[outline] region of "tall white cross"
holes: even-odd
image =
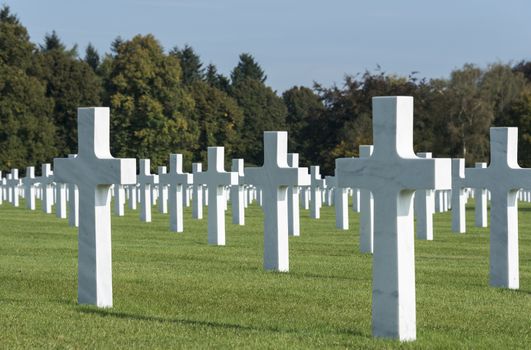
[[[490,128],[490,144],[491,160],[489,166],[485,168],[469,168],[465,169],[466,178],[478,188],[490,190],[491,196],[490,259],[490,285],[497,287],[503,287],[513,289],[519,289],[519,266],[517,193],[520,188],[531,188],[531,169],[523,169],[519,167],[517,159],[518,141],[518,129],[514,127],[506,128],[502,127]]]
[[[37,178],[41,186],[42,194],[42,209],[45,213],[50,214],[52,213],[53,197],[54,197],[52,185],[54,181],[54,175],[51,169],[51,164],[47,163],[41,165],[41,176]]]
[[[114,200],[115,214],[118,216],[124,216],[125,214],[125,210],[124,206],[125,202],[125,191],[123,187],[123,185],[118,184],[114,184]]]
[[[488,227],[487,219],[488,195],[487,190],[478,186],[474,188],[475,210],[475,226],[480,227]],[[483,169],[487,167],[487,162],[475,162],[475,168]],[[465,176],[467,172],[465,169]]]
[[[236,186],[231,186],[230,191],[230,197],[232,208],[232,223],[239,225],[245,225],[244,199],[244,159],[233,159],[231,166],[231,171],[238,173],[239,179],[239,184]]]
[[[140,217],[141,221],[146,222],[151,222],[152,196],[151,190],[151,186],[158,184],[158,176],[150,173],[150,159],[141,159],[139,163],[139,174],[137,177],[137,181],[140,186],[140,204],[141,202]]]
[[[116,159],[111,156],[110,151],[109,133],[110,121],[109,108],[99,107],[78,108],[78,155],[74,158],[58,158],[54,159],[55,176],[58,182],[77,184],[80,194],[78,248],[78,303],[83,304],[89,304],[101,307],[112,307],[112,271],[111,248],[110,187],[113,184],[134,184],[136,180],[136,159]]]
[[[203,186],[194,181],[193,187],[192,204],[192,218],[197,219],[203,219]],[[192,172],[194,179],[198,173],[202,172],[202,163],[192,163]]]
[[[9,189],[9,197],[10,201],[13,206],[18,207],[19,205],[19,197],[18,186],[20,185],[20,181],[18,171],[18,169],[12,169],[11,172],[8,177],[7,181],[7,185]]]
[[[208,147],[208,170],[205,172],[199,172],[194,175],[194,182],[206,185],[208,189],[208,243],[214,245],[225,245],[225,215],[224,208],[226,201],[224,186],[229,186],[238,185],[238,174],[234,172],[226,172],[224,169],[224,147]]]
[[[360,196],[359,189],[357,188],[352,188],[352,210],[359,213],[360,211]]]
[[[288,186],[288,234],[291,236],[300,236],[300,216],[299,193],[299,186]],[[288,166],[292,168],[299,168],[299,153],[288,153],[287,158]]]
[[[320,171],[320,166],[311,166],[310,170],[311,178],[311,203],[310,217],[316,219],[320,219],[320,209],[322,204],[321,189],[324,189],[326,185],[326,181],[321,178]]]
[[[192,174],[183,172],[183,159],[182,154],[170,154],[169,169],[167,173],[159,175],[159,182],[161,186],[164,185],[169,186],[168,194],[169,198],[170,230],[174,232],[183,232],[183,191],[185,191],[188,185],[193,184],[193,178]]]
[[[137,190],[136,183],[135,185],[131,185],[127,186],[127,189],[129,193],[129,208],[132,210],[136,210],[137,208]]]
[[[293,168],[288,166],[287,157],[287,145],[288,137],[286,131],[274,132],[264,132],[264,163],[262,167],[245,168],[245,175],[246,183],[258,186],[263,190],[264,236],[264,266],[265,270],[289,271],[288,225],[287,192],[288,186],[303,186],[311,184],[307,168]]]
[[[348,230],[349,226],[348,188],[340,187],[338,185],[336,176],[325,176],[326,184],[329,191],[333,191],[333,201],[335,209],[336,223],[336,228],[343,230]]]
[[[159,209],[159,212],[163,214],[167,214],[168,212],[168,188],[166,184],[164,184],[160,183],[160,180],[161,176],[167,174],[167,167],[165,166],[159,166],[157,167],[157,171],[159,178],[159,183],[158,187],[159,193],[159,201],[158,205]]]
[[[370,189],[374,197],[375,216],[374,227],[373,288],[372,321],[373,335],[377,337],[396,338],[402,340],[414,340],[416,336],[415,275],[414,242],[413,194],[416,189],[443,189],[450,188],[450,159],[423,159],[416,156],[413,150],[413,97],[373,97],[373,130],[374,152],[370,158],[345,158],[336,160],[336,171],[339,186],[349,187],[354,181],[359,188]]]
[[[69,183],[68,186],[69,194],[68,203],[68,207],[69,213],[68,211],[69,226],[74,227],[79,227],[79,192],[78,188],[76,184]],[[69,154],[67,158],[74,158],[78,155],[74,154]]]
[[[359,218],[360,222],[360,253],[373,253],[374,249],[374,197],[369,189],[359,189],[360,197],[360,214]],[[359,158],[369,158],[373,152],[373,145],[359,145]],[[358,186],[354,180],[351,185]]]
[[[461,158],[452,159],[452,212],[451,210],[452,218],[452,232],[465,233],[466,231],[466,200],[467,196],[465,192],[466,185],[465,170],[465,160]]]
[[[56,216],[57,218],[66,219],[67,217],[66,202],[66,186],[64,183],[56,182],[55,186],[56,208]]]
[[[0,169],[0,205],[4,204],[3,203],[5,193],[5,189],[6,179],[3,177],[2,172]]]
[[[35,166],[30,166],[26,168],[26,175],[23,180],[25,195],[24,195],[26,203],[26,208],[31,210],[35,210],[36,206],[35,199],[35,184],[39,181],[35,176]]]
[[[434,191],[430,188],[425,190],[417,190],[415,194],[414,205],[415,213],[417,221],[416,224],[417,238],[421,240],[433,240],[433,215],[435,211],[434,205],[435,205]],[[423,158],[432,158],[432,152],[423,152],[417,154],[418,157]]]

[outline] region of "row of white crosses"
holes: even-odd
[[[412,340],[416,338],[415,281],[413,223],[413,195],[416,190],[451,189],[451,165],[449,159],[418,158],[413,151],[413,99],[409,97],[379,97],[373,99],[374,146],[360,147],[360,158],[336,159],[336,176],[330,179],[337,189],[336,205],[340,213],[344,213],[345,204],[343,188],[360,188],[361,226],[361,250],[374,253],[373,278],[373,332],[374,336]],[[78,112],[79,154],[75,157],[54,160],[54,182],[76,185],[79,189],[79,236],[78,299],[80,303],[108,307],[112,306],[112,284],[110,224],[110,186],[141,184],[143,201],[143,218],[147,220],[151,214],[144,210],[151,198],[145,187],[161,182],[169,187],[171,224],[172,230],[180,232],[182,223],[182,188],[192,183],[191,175],[182,172],[182,158],[177,155],[170,155],[170,170],[166,175],[162,170],[159,179],[149,173],[149,161],[141,161],[141,171],[137,180],[135,159],[114,159],[109,153],[109,110],[105,108],[80,108]],[[224,156],[222,147],[208,147],[208,171],[201,173],[198,165],[194,167],[194,193],[199,197],[199,185],[209,186],[209,208],[208,231],[209,244],[225,245],[224,205],[226,205],[225,186],[235,186],[239,191],[242,184],[253,185],[262,190],[264,217],[264,266],[266,270],[289,271],[288,235],[298,235],[297,215],[289,224],[287,212],[295,213],[295,188],[311,185],[312,179],[318,180],[318,169],[314,168],[312,178],[306,168],[298,168],[295,155],[287,156],[287,132],[264,132],[264,166],[256,168],[247,168],[241,173],[241,161],[236,161],[232,172],[224,172]],[[516,161],[516,128],[492,128],[492,161],[488,168],[467,169],[462,187],[470,187],[487,188],[492,192],[491,257],[491,285],[518,288],[518,260],[517,229],[515,224],[517,189],[523,187],[531,189],[528,170],[518,168]],[[45,166],[40,183],[48,187],[51,170]],[[314,203],[322,197],[314,194]],[[460,204],[454,204],[452,208],[461,208]],[[462,198],[454,192],[453,198]],[[241,222],[238,215],[233,221]],[[200,216],[198,207],[194,215]],[[337,226],[345,227],[344,221]]]

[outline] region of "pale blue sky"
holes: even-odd
[[[405,75],[412,71],[419,71],[419,77],[446,77],[451,70],[468,62],[484,65],[500,61],[505,62],[531,59],[531,0],[446,0],[442,1],[416,0],[376,0],[372,1],[338,0],[263,0],[84,0],[0,0],[11,7],[28,29],[33,41],[41,43],[45,33],[55,30],[68,46],[77,43],[83,52],[88,42],[92,42],[100,52],[107,52],[113,39],[119,35],[126,39],[138,34],[153,33],[167,50],[186,44],[192,45],[207,65],[210,61],[217,65],[220,72],[228,74],[236,63],[241,52],[248,52],[254,55],[268,75],[267,83],[280,92],[294,85],[311,86],[314,80],[329,87],[333,82],[341,84],[344,75],[373,70],[378,64],[387,72]]]

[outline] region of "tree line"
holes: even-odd
[[[81,56],[77,47],[67,48],[55,32],[46,35],[42,44],[31,43],[27,30],[5,5],[0,11],[0,170],[36,165],[77,152],[77,106],[107,106],[111,108],[111,153],[117,157],[151,158],[153,167],[166,163],[169,153],[183,153],[188,169],[191,162],[206,162],[207,146],[225,146],[226,160],[243,157],[247,164],[261,164],[263,157],[262,133],[266,130],[287,130],[289,134],[289,152],[299,152],[301,165],[321,165],[323,173],[333,174],[335,157],[357,156],[359,145],[372,143],[371,100],[372,96],[409,95],[415,98],[414,144],[416,152],[431,151],[438,157],[464,157],[469,166],[477,161],[489,161],[489,127],[494,126],[519,126],[519,157],[521,166],[531,166],[531,61],[522,61],[516,64],[495,63],[484,68],[469,64],[454,70],[447,79],[420,79],[415,72],[407,76],[388,74],[380,69],[355,75],[346,75],[342,86],[325,87],[315,82],[312,87],[294,86],[280,94],[267,85],[267,75],[254,57],[244,52],[228,77],[219,73],[214,64],[205,65],[191,46],[176,47],[166,52],[154,35],[138,35],[127,41],[117,37],[111,44],[110,52],[100,55],[90,43]]]

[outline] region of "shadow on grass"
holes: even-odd
[[[194,320],[178,318],[166,318],[158,316],[153,316],[133,314],[102,309],[97,309],[90,307],[84,307],[78,311],[84,314],[90,314],[102,317],[112,317],[127,320],[147,321],[163,323],[169,323],[193,326],[204,326],[213,328],[226,329],[245,331],[256,331],[261,332],[265,331],[277,333],[287,333],[300,334],[304,333],[304,330],[288,329],[283,329],[279,327],[272,327],[268,326],[260,327],[256,327],[227,323],[211,321]],[[370,338],[370,337],[357,330],[351,329],[335,329],[333,333],[341,335],[357,336],[366,338]]]
[[[501,293],[518,294],[531,295],[531,291],[529,290],[514,289],[502,288],[496,288],[497,291]]]
[[[312,273],[302,272],[290,272],[289,275],[293,277],[301,278],[316,279],[327,279],[338,280],[359,281],[366,282],[368,278],[358,277],[352,277],[342,276],[328,275]]]

